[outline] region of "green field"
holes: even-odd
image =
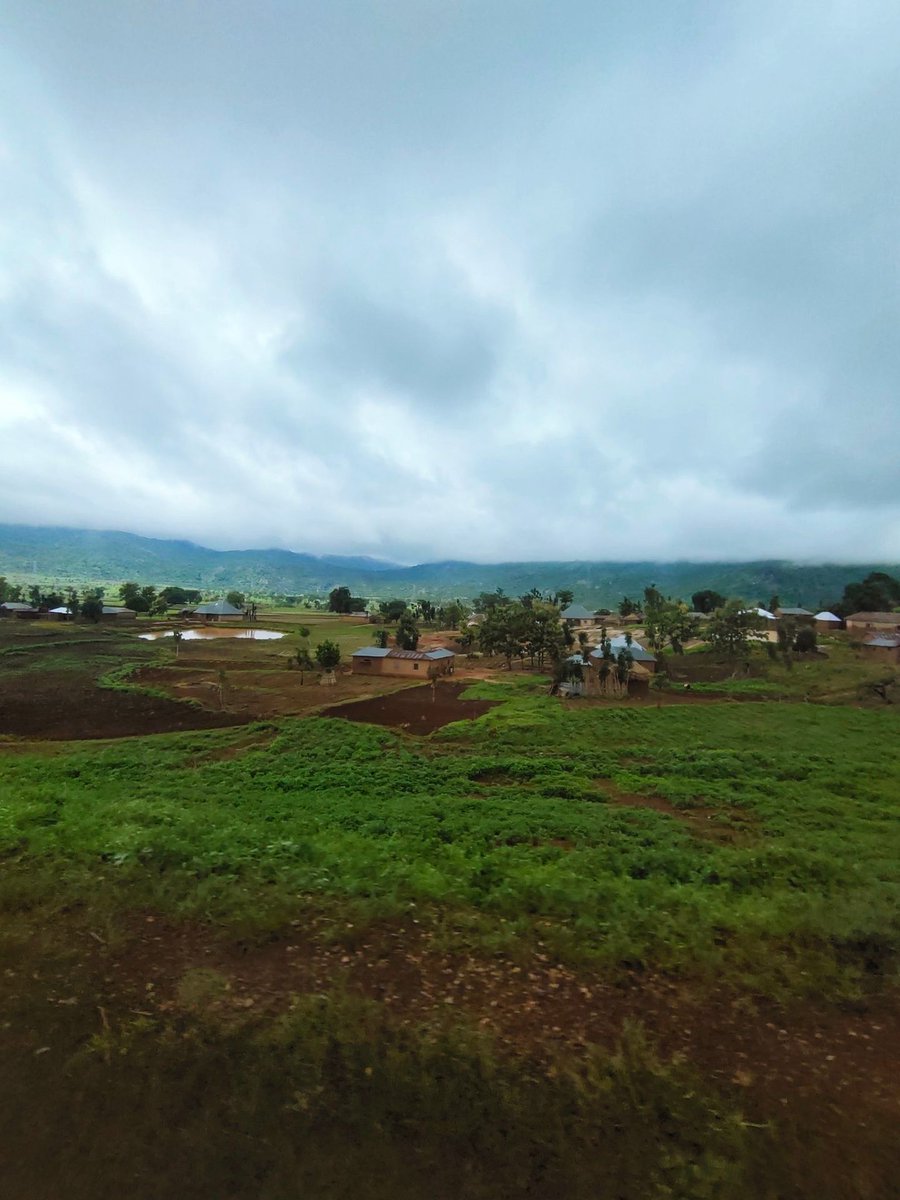
[[[893,706],[729,701],[663,706],[561,705],[533,675],[474,685],[468,694],[500,702],[487,715],[417,739],[387,729],[316,717],[197,732],[89,743],[10,742],[0,753],[0,922],[5,969],[0,1017],[9,1036],[1,1066],[10,1084],[1,1136],[18,1151],[3,1194],[91,1196],[361,1196],[884,1197],[897,1165],[893,1116],[870,1089],[863,1123],[820,1081],[786,1071],[788,1098],[740,1082],[762,1072],[753,1062],[711,1074],[708,1063],[669,1051],[655,1018],[664,994],[681,1014],[734,1012],[738,1026],[795,1030],[797,1039],[873,1037],[849,1031],[894,1023],[900,880],[900,720]],[[584,988],[629,1011],[610,1037],[573,1033],[575,1004]],[[378,961],[389,979],[415,967],[437,998],[424,1006],[419,981],[389,1005],[371,983]],[[314,985],[275,975],[289,951],[322,969]],[[547,1034],[527,1030],[516,1015],[532,1002],[529,979],[550,1022]],[[452,972],[483,990],[441,992]],[[572,998],[553,1003],[560,978]]]

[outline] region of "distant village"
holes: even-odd
[[[334,615],[378,626],[372,644],[352,651],[349,667],[354,674],[393,675],[431,679],[453,672],[456,656],[499,658],[510,670],[516,665],[553,673],[554,687],[561,695],[618,694],[646,685],[663,661],[702,646],[737,659],[760,647],[774,657],[816,654],[820,637],[841,637],[856,647],[863,656],[893,664],[900,664],[900,581],[876,572],[862,582],[849,584],[834,608],[817,611],[781,604],[777,596],[753,606],[710,590],[693,593],[691,603],[665,596],[651,584],[638,601],[625,596],[615,610],[588,608],[567,591],[545,594],[536,589],[521,597],[508,597],[500,590],[463,601],[435,604],[423,599],[368,602],[340,586],[331,591],[326,609]],[[236,591],[205,601],[200,592],[173,587],[159,589],[126,582],[119,588],[121,603],[110,604],[100,590],[43,593],[34,587],[24,599],[21,589],[0,579],[0,618],[15,620],[81,621],[121,624],[146,619],[204,625],[226,622],[252,624],[269,609]],[[445,644],[419,643],[423,630],[443,632]],[[338,659],[318,664],[333,671]]]

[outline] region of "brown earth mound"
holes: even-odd
[[[418,734],[428,734],[454,721],[475,719],[494,707],[497,702],[480,700],[462,700],[458,697],[468,684],[462,683],[438,683],[434,688],[430,685],[412,687],[390,695],[322,709],[321,715],[400,728]]]

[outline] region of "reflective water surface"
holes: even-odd
[[[220,628],[212,626],[203,628],[181,630],[183,640],[207,640],[225,638],[235,638],[249,640],[273,640],[283,638],[283,633],[270,630],[254,628],[241,629],[235,628]],[[173,636],[174,630],[152,632],[139,635],[142,640],[155,640]]]

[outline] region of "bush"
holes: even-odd
[[[794,644],[794,650],[799,653],[814,652],[817,648],[817,636],[815,630],[811,628],[804,627],[797,632]]]

